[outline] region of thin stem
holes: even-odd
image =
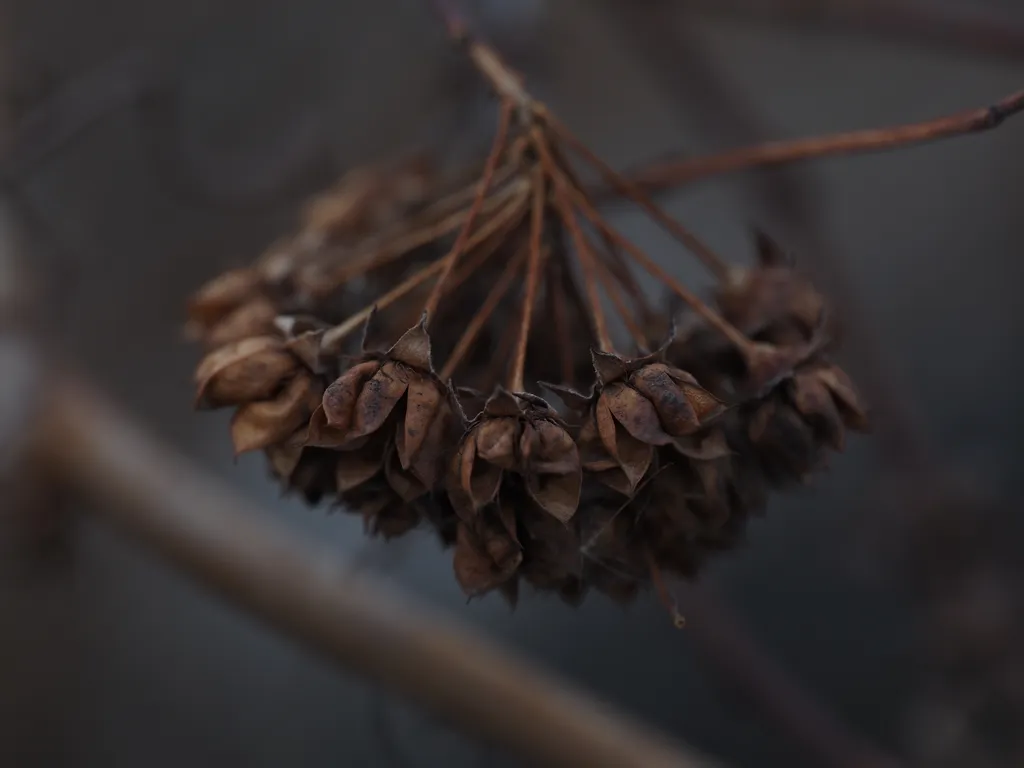
[[[470,321],[440,373],[440,378],[446,382],[454,373],[472,347],[483,328],[511,287],[513,282],[517,278],[526,258],[526,251],[520,251],[506,266],[498,280],[491,289],[480,308]]]
[[[663,577],[661,570],[653,556],[649,551],[647,557],[651,579],[659,599],[670,615],[674,625],[678,630],[686,627],[686,619],[680,611],[677,601]]]
[[[651,192],[691,183],[713,176],[825,157],[885,151],[993,129],[1024,110],[1024,90],[1009,96],[990,106],[943,117],[930,121],[893,127],[858,131],[787,141],[770,142],[701,157],[670,162],[658,162],[626,174],[633,184]]]
[[[506,363],[510,357],[517,333],[516,325],[508,322],[498,342],[492,362],[487,371],[484,379],[477,387],[481,389],[490,389],[501,380],[506,369]]]
[[[542,244],[547,186],[545,176],[537,169],[534,175],[534,190],[528,247],[529,259],[527,270],[527,279],[523,301],[519,333],[515,349],[511,373],[509,377],[509,389],[513,392],[521,392],[525,390],[524,379],[525,364],[535,301],[543,263],[543,251]]]
[[[555,164],[544,138],[538,133],[537,147],[547,172],[555,183],[555,201],[561,217],[572,237],[581,265],[587,290],[589,308],[599,348],[603,351],[611,352],[614,348],[607,326],[596,277],[596,258],[580,227],[571,204],[568,189],[568,183]]]
[[[619,247],[607,237],[606,233],[600,232],[606,258],[605,264],[610,273],[627,294],[635,306],[644,322],[650,322],[660,314],[652,309],[648,300],[632,272]]]
[[[341,342],[362,325],[374,311],[386,308],[418,287],[427,280],[444,269],[445,265],[445,259],[441,258],[422,268],[394,288],[378,298],[374,302],[360,310],[341,323],[327,330],[322,338],[321,349],[327,353],[335,353],[340,352]]]
[[[434,313],[444,290],[445,282],[467,245],[475,221],[483,206],[501,156],[506,147],[508,133],[512,117],[512,104],[506,101],[502,103],[497,132],[490,152],[485,164],[474,201],[471,205],[464,224],[451,250],[444,260],[444,270],[433,290],[424,307],[424,312],[429,320]]]
[[[494,49],[474,37],[463,17],[455,8],[451,0],[431,0],[433,8],[444,24],[447,32],[453,42],[463,48],[478,71],[488,82],[502,100],[515,105],[524,117],[532,111],[535,103],[531,96],[524,90],[520,77],[503,62]]]
[[[609,238],[619,246],[656,279],[668,286],[689,306],[708,323],[721,333],[748,357],[754,355],[754,345],[743,333],[726,320],[653,260],[645,253],[607,223],[587,201],[581,194],[575,191],[574,195],[577,205],[593,226],[606,233]]]
[[[555,338],[559,351],[559,357],[561,368],[562,382],[567,385],[572,382],[574,371],[572,350],[573,346],[566,313],[566,304],[568,297],[565,290],[562,259],[548,259],[548,277],[546,283],[546,296],[549,314],[551,318]]]
[[[338,255],[338,250],[330,250],[324,253],[325,258],[313,266],[314,271],[303,278],[304,286],[312,297],[322,297],[330,294],[345,282],[387,265],[407,255],[414,249],[437,240],[468,221],[469,210],[461,210],[441,220],[360,249],[351,259],[326,273],[315,271],[321,268],[324,261],[331,263]],[[512,184],[487,199],[480,213],[486,213],[507,203],[517,192],[517,185]],[[469,251],[482,240],[475,234],[463,247]],[[527,192],[527,188],[523,188],[522,193]]]
[[[450,295],[459,287],[492,255],[506,242],[509,235],[520,223],[525,213],[529,197],[529,187],[524,187],[522,194],[507,206],[506,209],[483,225],[467,246],[467,251],[472,254],[449,279],[443,294]]]
[[[609,269],[608,264],[599,260],[597,264],[597,274],[605,292],[610,298],[622,320],[638,348],[644,350],[648,348],[646,336],[624,299],[621,287]]]
[[[729,276],[729,265],[696,235],[662,210],[639,185],[624,177],[609,166],[554,116],[545,110],[542,114],[543,119],[565,143],[598,171],[607,183],[624,196],[632,200],[644,209],[649,215],[693,253],[718,279],[723,280]]]
[[[627,291],[647,322],[659,314],[652,310],[646,297],[625,260],[620,249],[610,240],[604,232],[598,232],[604,246],[603,255],[608,256],[607,261],[612,273]],[[560,168],[572,187],[585,197],[592,206],[594,201],[572,167],[559,156],[557,147],[550,147]]]

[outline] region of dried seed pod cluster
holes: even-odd
[[[865,428],[865,412],[845,374],[825,357],[831,342],[825,301],[762,236],[759,265],[745,271],[727,267],[686,230],[600,161],[540,105],[504,100],[494,146],[476,181],[462,188],[435,178],[422,165],[357,172],[311,205],[295,240],[277,245],[254,265],[216,278],[190,304],[190,328],[209,348],[196,373],[199,405],[234,408],[232,436],[237,452],[264,451],[276,478],[314,503],[326,497],[363,516],[371,532],[394,537],[426,522],[454,547],[454,575],[470,596],[498,589],[513,601],[522,582],[577,602],[591,587],[625,601],[664,572],[691,577],[708,554],[735,544],[748,517],[763,510],[769,490],[805,479],[820,466],[827,449],[842,449],[845,430]],[[565,158],[574,151],[711,265],[721,282],[713,303],[705,303],[604,220]],[[691,316],[654,306],[639,288],[633,269],[645,269],[670,289]],[[611,324],[620,325],[628,345],[614,341]]]

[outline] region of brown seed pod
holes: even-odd
[[[448,391],[433,372],[430,356],[430,341],[423,322],[407,332],[384,354],[368,353],[369,358],[356,363],[326,388],[321,403],[310,418],[308,444],[341,451],[338,475],[340,490],[349,491],[371,479],[382,469],[393,489],[404,499],[411,500],[428,492],[437,485],[447,446],[447,438],[455,417]]]
[[[758,264],[751,268],[734,268],[726,281],[716,290],[716,299],[723,316],[749,336],[779,344],[807,341],[820,325],[825,312],[825,300],[809,280],[794,270],[790,260],[778,245],[763,232],[757,231],[756,235]]]
[[[586,411],[579,438],[586,468],[607,485],[625,495],[632,495],[650,468],[656,446],[670,445],[677,439],[693,434],[724,411],[723,404],[699,385],[693,375],[662,362],[667,344],[652,355],[631,359],[604,352],[592,352],[598,382],[591,396],[584,396],[562,387],[549,386],[573,408]]]
[[[500,494],[510,486],[502,481],[514,475],[534,504],[560,522],[569,522],[578,507],[582,484],[582,467],[576,443],[552,407],[539,398],[518,396],[500,388],[486,402],[482,411],[469,426],[458,450],[450,464],[448,493],[454,507],[464,519],[472,520],[483,509],[499,500]]]

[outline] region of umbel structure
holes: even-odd
[[[591,588],[626,602],[648,584],[663,589],[663,575],[693,578],[710,554],[733,547],[751,515],[762,513],[770,493],[804,482],[844,446],[846,430],[867,430],[866,410],[846,374],[831,359],[836,335],[826,300],[772,240],[758,233],[754,266],[732,266],[659,208],[641,189],[609,168],[544,107],[511,88],[502,96],[495,140],[483,165],[461,178],[443,177],[421,159],[352,171],[305,207],[295,235],[276,243],[250,265],[217,276],[192,296],[187,326],[206,351],[195,372],[198,408],[234,408],[230,435],[237,453],[263,451],[275,478],[313,505],[325,499],[364,518],[368,532],[391,538],[426,524],[452,549],[455,578],[470,597],[497,589],[514,603],[523,583],[577,604]],[[597,197],[611,194],[637,204],[712,270],[716,286],[702,299],[600,215]],[[647,272],[669,291],[668,299],[654,300],[640,288],[637,270]],[[603,182],[601,190],[581,182],[570,156],[597,170]]]

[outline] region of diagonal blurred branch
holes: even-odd
[[[39,453],[74,487],[97,502],[96,513],[206,587],[306,645],[334,659],[344,667],[385,686],[450,719],[471,733],[497,742],[524,757],[550,765],[627,766],[698,766],[706,763],[583,696],[564,689],[527,664],[515,660],[464,631],[405,604],[365,580],[357,580],[332,557],[313,551],[253,512],[252,507],[149,438],[114,407],[64,375],[45,408],[47,419],[40,436]]]
[[[990,10],[942,7],[939,3],[916,0],[684,0],[680,5],[706,15],[723,16],[838,32],[854,32],[937,49],[962,51],[972,55],[1021,60],[1024,56],[1024,25],[1018,20],[1000,17]]]

